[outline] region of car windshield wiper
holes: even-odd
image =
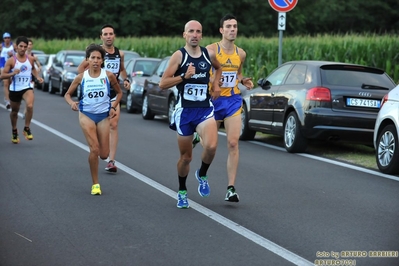
[[[368,84],[362,84],[361,88],[366,89],[376,89],[385,90],[389,90],[389,88],[384,87],[376,85]]]

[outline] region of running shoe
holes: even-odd
[[[92,185],[91,195],[101,195],[101,193],[102,193],[100,188],[100,184],[96,184]]]
[[[225,197],[225,201],[234,202],[239,202],[239,197],[235,190],[236,189],[231,188],[229,189],[228,189]]]
[[[188,198],[187,195],[187,191],[185,190],[179,190],[177,194],[177,207],[180,208],[189,208]]]
[[[33,136],[30,130],[30,128],[24,128],[23,133],[25,137],[26,140],[33,140]]]
[[[210,194],[210,187],[208,183],[208,178],[209,177],[205,176],[200,177],[199,174],[199,169],[195,172],[195,176],[199,183],[198,190],[199,194],[203,197],[208,197]]]
[[[198,133],[196,132],[194,132],[194,134],[192,142],[192,148],[194,149],[197,144],[200,143],[200,137]]]
[[[19,139],[18,133],[17,132],[13,132],[12,135],[12,140],[11,138],[12,143],[17,144],[18,144],[20,140]]]
[[[109,172],[116,173],[117,171],[117,167],[115,165],[115,161],[111,160],[108,163],[106,168],[104,169]]]

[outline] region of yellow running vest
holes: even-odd
[[[234,94],[240,94],[240,91],[237,85],[238,83],[238,70],[241,64],[241,60],[238,53],[238,48],[239,47],[235,46],[234,53],[229,55],[225,53],[218,42],[214,44],[216,44],[217,48],[216,55],[216,59],[220,62],[222,69],[222,76],[223,84],[221,87],[221,92],[220,96],[230,96]],[[212,70],[210,75],[213,76]]]

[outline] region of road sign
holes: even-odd
[[[278,30],[285,30],[286,26],[286,13],[284,12],[279,12],[278,19]]]
[[[268,0],[271,7],[278,12],[288,12],[292,10],[296,5],[298,1],[299,0]]]

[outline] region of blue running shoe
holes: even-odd
[[[185,190],[179,190],[177,194],[177,207],[180,208],[189,208],[189,205],[187,195],[187,191]]]
[[[195,172],[195,176],[199,183],[198,190],[199,194],[203,197],[208,197],[210,194],[210,187],[208,183],[208,177],[206,176],[200,177],[199,174],[199,169]]]

